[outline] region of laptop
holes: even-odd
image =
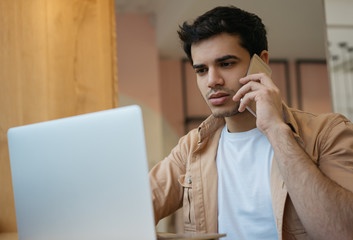
[[[154,240],[158,237],[155,231],[152,202],[148,176],[148,168],[141,108],[135,105],[33,124],[12,128],[8,132],[8,141],[16,212],[18,235],[20,240],[59,240],[135,239]],[[199,236],[168,234],[162,233],[159,239],[211,239],[223,236],[216,234],[208,234]]]

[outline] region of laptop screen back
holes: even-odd
[[[35,124],[13,128],[8,131],[9,150],[14,192],[19,239],[31,240],[54,239],[76,240],[81,239],[155,239],[153,211],[148,176],[148,170],[141,110],[138,106],[125,107]]]

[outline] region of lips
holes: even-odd
[[[219,93],[214,93],[210,95],[208,99],[209,99],[209,101],[212,105],[217,106],[221,105],[227,102],[230,97],[230,94],[225,92],[217,92]]]

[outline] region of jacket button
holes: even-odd
[[[187,178],[187,183],[190,184],[192,183],[192,178],[190,177]]]

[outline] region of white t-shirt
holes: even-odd
[[[239,240],[248,239],[261,240],[270,239],[277,239],[277,232],[273,213],[270,188],[270,177],[273,154],[272,148],[266,137],[256,128],[246,132],[236,133],[229,133],[226,125],[222,132],[218,148],[217,156],[218,186],[218,222],[219,232],[228,234],[225,239]]]

